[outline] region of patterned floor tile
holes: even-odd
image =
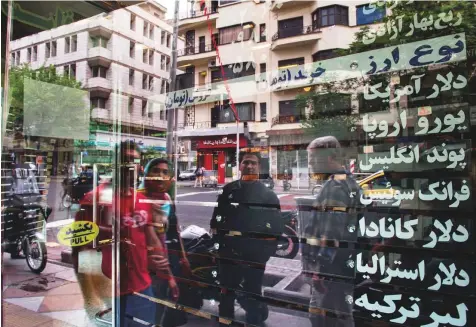
[[[3,300],[5,301],[12,304],[17,305],[32,311],[37,312],[42,303],[44,299],[44,296],[39,296],[37,297],[31,297],[13,298]]]
[[[52,312],[46,313],[42,313],[42,315],[58,320],[68,323],[73,326],[80,327],[84,327],[89,325],[89,320],[87,317],[85,310],[70,310],[66,311]]]
[[[55,295],[45,296],[44,300],[38,311],[43,313],[48,312],[62,311],[73,310],[78,310],[84,308],[84,301],[82,296],[78,294],[73,295]]]

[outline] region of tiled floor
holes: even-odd
[[[5,326],[18,327],[41,327],[52,326],[64,327],[73,326],[80,327],[93,326],[87,316],[82,294],[73,269],[66,267],[48,263],[46,268],[39,276],[30,272],[24,260],[11,260],[5,254],[4,258],[2,294],[3,322]]]

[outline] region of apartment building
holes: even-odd
[[[166,8],[152,1],[142,3],[95,16],[19,39],[11,41],[11,66],[29,64],[32,69],[54,65],[58,74],[64,74],[75,78],[89,94],[91,110],[90,138],[87,143],[89,155],[82,160],[96,162],[111,157],[107,154],[113,143],[112,123],[120,121],[122,132],[122,139],[134,139],[150,151],[165,151],[166,112],[164,104],[157,95],[168,93],[172,45],[172,27],[165,20]],[[71,160],[71,151],[65,151],[59,159],[59,163]],[[70,139],[70,150],[72,146]]]
[[[207,100],[185,107],[184,128],[181,132],[182,139],[191,140],[191,148],[197,151],[197,161],[207,169],[218,170],[225,166],[225,177],[232,177],[231,167],[235,165],[234,149],[239,132],[239,146],[260,147],[263,157],[267,158],[263,172],[277,176],[296,164],[296,151],[289,151],[290,147],[297,150],[302,166],[306,167],[307,156],[305,148],[311,139],[303,133],[301,122],[306,113],[296,109],[296,95],[316,91],[316,86],[304,87],[270,88],[272,72],[335,57],[337,49],[347,48],[361,26],[377,22],[385,16],[385,11],[377,10],[373,15],[362,15],[363,5],[368,4],[367,0],[345,1],[253,1],[222,0],[218,1],[207,1],[205,6],[200,6],[199,0],[188,2],[188,7],[181,15],[179,33],[185,40],[185,47],[178,50],[178,65],[185,73],[179,76],[178,89],[187,90],[190,98],[207,97]],[[337,110],[349,113],[359,107],[359,97],[355,94],[342,94]],[[223,80],[222,69],[240,120],[238,126],[228,100],[220,101],[228,96]],[[219,50],[219,58],[212,39],[213,37]]]

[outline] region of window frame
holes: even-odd
[[[349,8],[345,6],[335,4],[328,6],[322,7],[313,12],[313,20],[314,18],[314,14],[317,14],[317,27],[319,28],[328,27],[336,25],[343,26],[349,26]],[[332,15],[330,12],[323,16],[323,11],[332,9],[333,11]],[[324,24],[322,23],[323,17],[326,17],[328,23]],[[337,13],[336,10],[343,10],[347,13],[344,16],[342,12]],[[339,18],[346,17],[342,23],[341,19],[337,21],[336,17],[341,17]],[[333,22],[331,25],[329,17],[333,16]],[[314,20],[313,23],[314,25]]]

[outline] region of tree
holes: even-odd
[[[81,83],[66,75],[57,74],[55,66],[44,67],[34,70],[27,65],[13,67],[10,71],[10,87],[9,91],[10,101],[10,110],[9,121],[13,124],[15,132],[22,132],[27,135],[36,136],[44,136],[85,139],[85,132],[89,134],[89,103],[87,97],[87,92],[81,89]],[[87,130],[83,127],[87,125]]]

